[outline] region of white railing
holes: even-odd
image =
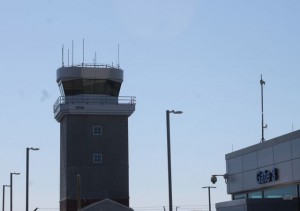
[[[136,103],[136,97],[128,96],[121,96],[117,97],[109,96],[95,96],[87,95],[89,96],[81,95],[78,95],[74,96],[60,96],[56,101],[53,106],[54,113],[58,109],[60,105],[67,104],[128,104],[135,105]]]

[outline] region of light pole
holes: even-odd
[[[26,148],[26,211],[28,211],[28,207],[29,191],[29,150],[35,150],[33,151],[39,150],[39,148],[35,148],[31,147],[32,148]]]
[[[210,190],[212,188],[217,188],[212,186],[211,186],[207,186],[205,187],[201,187],[205,189],[206,187],[208,190],[209,204],[209,211],[211,211],[211,203]]]
[[[10,173],[10,211],[14,210],[13,209],[13,175],[20,175],[20,173],[12,172],[14,173]]]
[[[3,211],[5,210],[5,187],[11,187],[8,185],[3,185],[3,197],[2,210]]]
[[[171,169],[171,155],[170,138],[170,119],[169,114],[171,113],[176,114],[180,114],[184,113],[181,111],[177,111],[171,110],[173,111],[167,110],[166,111],[166,115],[167,133],[167,141],[168,159],[168,176],[169,194],[169,211],[171,211],[173,210],[172,200],[172,186]]]

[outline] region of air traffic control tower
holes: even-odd
[[[78,66],[74,66],[62,67],[57,70],[57,81],[61,94],[54,106],[54,114],[55,118],[60,124],[60,211],[76,211],[79,205],[82,208],[88,205],[102,200],[107,198],[129,207],[129,173],[128,150],[128,119],[135,109],[135,97],[120,97],[119,94],[123,78],[123,70],[118,67],[103,65],[91,65],[83,64]]]

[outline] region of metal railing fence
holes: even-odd
[[[56,112],[60,105],[67,104],[102,104],[100,105],[107,104],[128,104],[135,105],[136,103],[136,97],[130,96],[121,96],[117,97],[109,96],[93,96],[78,95],[74,96],[60,96],[56,101],[53,106],[53,111]]]

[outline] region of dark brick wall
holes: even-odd
[[[79,174],[81,178],[81,192],[82,200],[86,202],[93,202],[108,198],[119,202],[129,207],[129,194],[128,137],[128,116],[106,115],[69,115],[61,121],[61,175],[60,186],[61,192],[60,198],[62,207],[68,206],[72,206],[74,199],[76,206],[77,192],[77,175]],[[93,163],[92,154],[97,153],[102,154],[103,163],[98,164]],[[93,126],[102,126],[102,135],[93,135]],[[74,209],[68,208],[67,211]]]

